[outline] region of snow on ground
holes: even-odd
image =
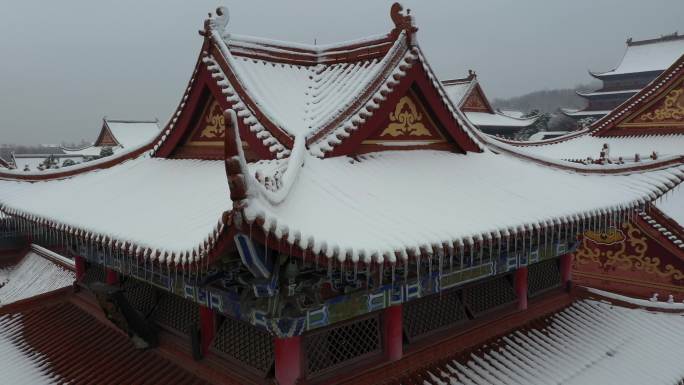
[[[27,345],[21,342],[21,321],[16,319],[21,315],[6,315],[0,317],[0,382],[4,384],[19,385],[39,385],[60,383],[59,379],[45,373],[48,364],[45,357],[39,352],[34,351]]]
[[[684,367],[681,360],[684,355],[684,316],[679,314],[659,313],[638,309],[631,309],[591,300],[582,300],[563,311],[552,316],[547,328],[513,332],[502,339],[501,344],[470,356],[470,360],[464,364],[452,361],[430,371],[431,379],[424,384],[523,385],[585,385],[589,384],[612,385],[676,384],[684,378]]]

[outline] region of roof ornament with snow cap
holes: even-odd
[[[208,32],[213,29],[222,33],[224,32],[228,24],[230,17],[229,11],[227,7],[222,6],[217,8],[215,12],[215,16],[209,13],[207,18],[204,23],[204,29],[199,31],[200,36],[209,36]]]
[[[403,7],[400,3],[396,2],[391,6],[390,15],[395,27],[391,32],[391,35],[395,40],[402,31],[406,31],[407,37],[408,44],[412,46],[415,42],[413,37],[418,28],[414,25],[412,16],[410,14],[410,9],[407,9],[404,15]]]

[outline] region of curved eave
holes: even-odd
[[[609,110],[594,111],[588,110],[590,111],[584,110],[576,110],[561,108],[561,112],[566,116],[573,118],[588,117],[596,117],[600,118],[611,112]]]
[[[609,91],[594,91],[588,92],[574,91],[578,96],[589,99],[596,98],[600,98],[614,96],[634,95],[640,91],[640,89],[631,89],[633,90]]]

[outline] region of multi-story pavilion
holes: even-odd
[[[637,93],[659,75],[684,53],[684,36],[679,35],[675,33],[657,38],[642,40],[635,40],[631,38],[626,41],[626,51],[620,62],[614,69],[603,72],[597,72],[589,71],[591,76],[601,81],[603,85],[600,89],[589,92],[578,92],[576,93],[587,101],[587,107],[579,110],[564,109],[563,111],[566,115],[576,119],[592,118],[599,119]]]

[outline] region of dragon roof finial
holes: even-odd
[[[411,41],[411,38],[418,29],[413,23],[413,19],[410,13],[410,9],[407,9],[405,13],[403,11],[403,7],[400,3],[396,2],[391,6],[390,15],[395,27],[392,31],[392,35],[396,36],[402,31],[406,31],[409,41]]]

